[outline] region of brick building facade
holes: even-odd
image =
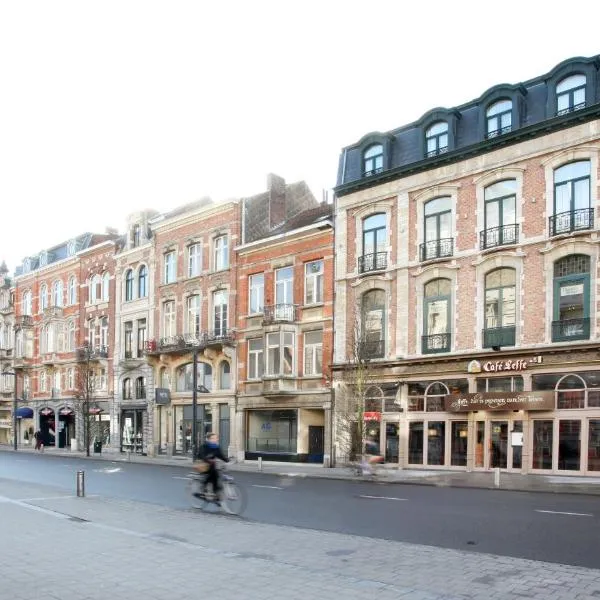
[[[366,400],[367,434],[377,439],[387,462],[403,466],[466,469],[498,468],[520,472],[595,474],[600,468],[600,373],[597,366],[598,324],[598,226],[600,127],[599,57],[566,60],[548,74],[517,85],[496,86],[474,101],[453,109],[432,110],[417,122],[385,134],[371,134],[343,151],[338,178],[336,222],[336,384],[339,395],[347,387],[342,369],[351,360],[346,351],[358,310],[360,342],[368,355],[373,389]]]
[[[0,266],[0,444],[6,444],[12,441],[12,429],[13,425],[12,416],[15,378],[13,374],[14,338],[14,309],[12,285],[11,279],[8,275],[8,270],[4,261]]]

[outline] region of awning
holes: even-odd
[[[33,418],[33,414],[34,414],[32,409],[27,407],[19,407],[21,408],[17,408],[16,413],[17,418]]]

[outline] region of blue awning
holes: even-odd
[[[27,407],[19,407],[21,408],[17,408],[16,413],[17,418],[32,418],[34,413],[32,409]]]

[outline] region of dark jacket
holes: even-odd
[[[228,462],[228,459],[223,455],[221,450],[219,446],[215,448],[210,446],[205,441],[199,449],[197,458],[200,460],[204,460],[211,461],[209,460],[219,459],[225,462]]]

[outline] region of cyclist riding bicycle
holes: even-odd
[[[374,475],[374,465],[384,462],[380,452],[378,443],[371,437],[368,437],[365,442],[365,453],[361,465],[363,475]]]
[[[221,460],[225,462],[229,462],[228,458],[224,456],[220,448],[218,437],[215,433],[209,433],[206,437],[204,444],[199,449],[197,459],[201,461],[198,470],[206,473],[203,484],[203,493],[206,494],[208,482],[212,484],[214,494],[218,496],[221,489],[221,485],[219,473],[217,467],[217,460]]]

